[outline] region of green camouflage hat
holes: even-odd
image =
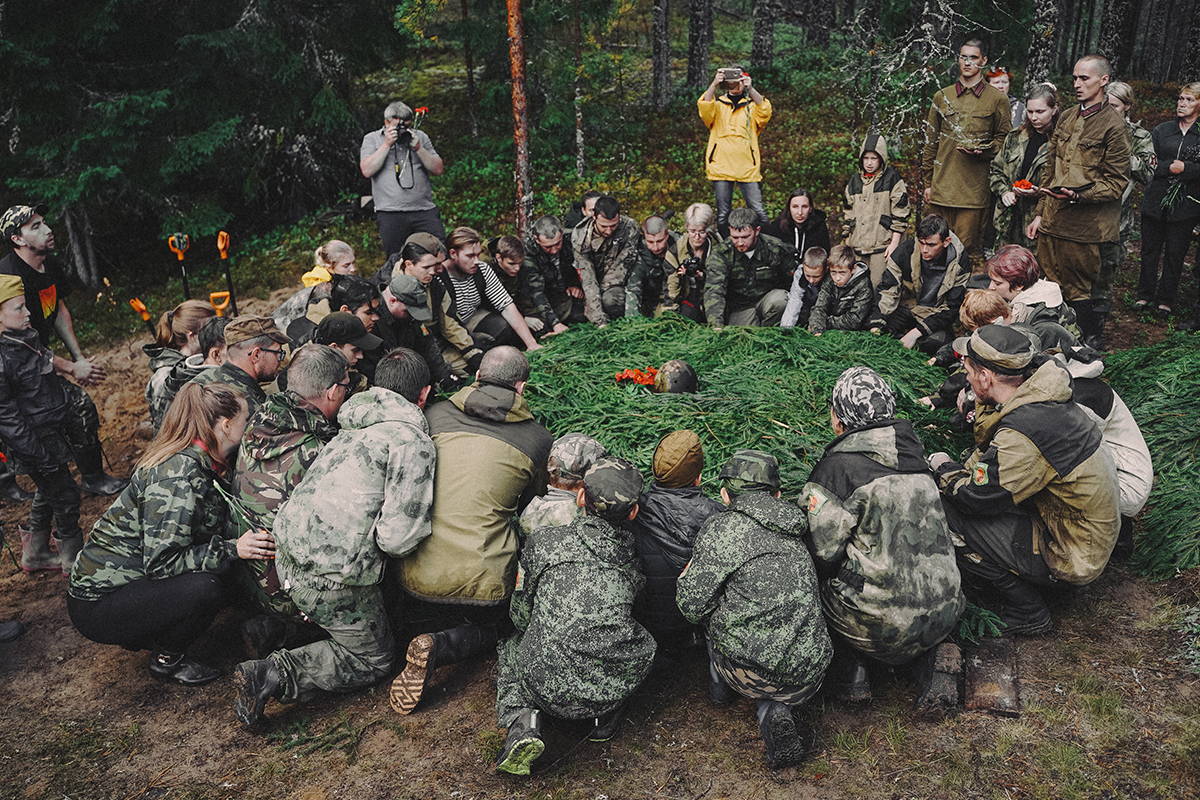
[[[832,408],[846,430],[857,429],[879,421],[891,419],[895,416],[896,406],[895,396],[890,387],[878,373],[867,367],[859,366],[846,369],[839,377],[832,391]]]
[[[778,462],[774,456],[766,452],[750,449],[738,449],[722,467],[719,477],[724,488],[733,496],[755,491],[762,491],[772,493],[780,489]]]
[[[606,449],[594,438],[578,432],[570,432],[556,439],[548,455],[553,461],[550,470],[551,476],[559,480],[573,482],[582,480],[589,468],[598,460],[607,455]]]
[[[585,506],[588,512],[614,523],[624,520],[637,503],[644,484],[642,476],[630,462],[615,456],[604,456],[596,461],[583,477]]]

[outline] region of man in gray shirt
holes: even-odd
[[[389,256],[400,251],[411,233],[428,232],[444,240],[445,230],[432,196],[430,175],[442,175],[444,164],[425,131],[413,129],[415,115],[412,108],[396,100],[384,110],[384,127],[365,135],[360,150],[360,169],[363,176],[371,180],[378,229],[385,254]]]

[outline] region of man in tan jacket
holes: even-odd
[[[941,215],[961,240],[969,256],[981,267],[982,227],[992,202],[988,181],[989,163],[999,151],[1011,128],[1011,114],[1007,96],[984,81],[984,68],[988,62],[986,44],[978,39],[970,39],[961,46],[958,57],[959,81],[935,93],[926,123],[926,138],[922,167],[925,201],[930,205],[925,213]]]

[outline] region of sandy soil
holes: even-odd
[[[392,798],[719,798],[1198,797],[1200,789],[1200,677],[1182,670],[1177,606],[1198,604],[1200,581],[1195,577],[1151,585],[1115,564],[1087,593],[1058,611],[1056,635],[1018,641],[1022,717],[1013,720],[968,711],[943,719],[919,719],[912,714],[913,687],[904,675],[876,676],[874,703],[856,707],[827,700],[806,712],[817,733],[815,758],[803,767],[774,772],[767,768],[749,700],[718,710],[707,701],[705,660],[698,653],[661,665],[638,694],[620,736],[606,745],[586,743],[587,726],[551,722],[547,730],[547,750],[529,781],[498,776],[489,765],[501,739],[494,717],[494,659],[442,669],[417,713],[402,719],[388,708],[385,683],[371,691],[289,707],[270,705],[268,735],[246,733],[234,720],[231,670],[244,657],[235,611],[226,612],[193,650],[197,657],[220,667],[227,676],[199,690],[157,684],[145,669],[147,655],[90,643],[74,631],[65,614],[65,578],[45,573],[25,576],[6,555],[0,570],[1,619],[20,618],[29,629],[21,639],[0,646],[0,682],[5,694],[0,731],[0,798],[15,798]],[[104,444],[114,473],[125,477],[146,443],[144,389],[148,374],[142,339],[118,345],[101,355],[111,377],[92,393],[102,414]],[[16,524],[27,519],[28,504],[0,509],[8,542],[19,556]],[[1124,317],[1129,337],[1158,338],[1166,327],[1155,319],[1133,322]],[[89,496],[82,507],[85,531],[110,502]],[[273,304],[250,301],[247,310],[262,313]]]

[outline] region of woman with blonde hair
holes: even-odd
[[[186,300],[161,316],[156,327],[155,342],[143,346],[143,351],[149,357],[152,374],[145,390],[145,396],[155,430],[159,429],[173,397],[166,388],[166,382],[172,368],[187,357],[200,352],[198,342],[199,331],[208,320],[217,315],[211,304],[196,300]]]
[[[357,274],[355,254],[353,248],[346,242],[339,240],[330,240],[314,251],[314,267],[301,277],[303,287],[274,311],[272,315],[278,328],[285,331],[292,322],[306,314],[309,305],[329,297],[331,276],[338,274],[349,275]]]
[[[222,491],[248,418],[246,400],[228,384],[216,383],[207,385],[189,384],[181,388],[164,421],[163,428],[138,463],[127,488],[96,523],[69,577],[67,608],[72,623],[83,636],[96,642],[152,651],[148,667],[154,679],[197,687],[218,678],[221,672],[187,657],[186,649],[203,634],[224,604],[225,591],[221,575],[238,559],[268,560],[274,554],[274,540],[266,531],[248,531],[235,540],[225,539],[228,511]]]

